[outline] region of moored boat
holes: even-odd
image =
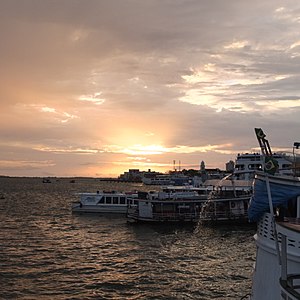
[[[254,222],[257,220],[257,232],[254,236],[257,248],[256,261],[252,281],[252,291],[251,300],[257,300],[290,299],[288,300],[300,299],[300,195],[300,181],[298,177],[285,178],[287,177],[258,174],[255,179],[254,186],[254,193],[250,203],[249,212],[249,219]],[[268,189],[270,192],[269,196],[272,200],[273,212],[268,205]],[[262,190],[262,183],[264,183],[264,187]]]
[[[274,168],[278,167],[272,153],[264,134],[261,129],[256,129],[256,133],[265,157],[265,165],[264,172],[258,172],[255,176],[253,194],[249,206],[248,216],[251,222],[257,222],[257,231],[254,237],[257,249],[255,266],[253,271],[252,280],[251,300],[271,300],[275,299],[290,300],[300,299],[300,178],[295,176],[275,175]]]
[[[233,223],[248,223],[248,207],[252,191],[252,186],[254,175],[262,171],[265,163],[264,149],[262,149],[262,153],[250,153],[238,154],[235,163],[235,167],[233,173],[218,182],[214,180],[208,180],[204,183],[207,187],[211,186],[214,190],[209,196],[206,204],[202,206],[200,221],[204,224]],[[272,158],[277,162],[277,168],[273,171],[278,175],[290,176],[293,174],[292,163],[284,158],[281,154],[272,154]]]
[[[253,180],[255,173],[262,170],[264,162],[264,156],[260,153],[243,153],[237,155],[235,162],[234,173],[234,177],[239,180]],[[272,156],[278,162],[278,166],[277,170],[278,174],[285,175],[292,175],[293,173],[292,167],[292,163],[282,156],[284,155],[277,153],[272,154]]]
[[[173,222],[195,223],[199,221],[200,209],[205,200],[196,193],[185,193],[185,195],[179,193],[169,194],[162,192],[163,193],[152,194],[145,192],[141,192],[136,199],[129,201],[127,216],[128,222],[170,222],[175,223]]]
[[[244,188],[234,187],[230,187],[218,187],[213,191],[209,195],[207,200],[201,209],[200,220],[201,224],[207,224],[214,225],[226,223],[233,224],[239,224],[248,222],[248,213],[247,215],[248,206],[251,195],[251,187]]]
[[[127,214],[127,207],[130,199],[134,198],[136,195],[136,193],[127,193],[112,191],[98,191],[94,193],[79,193],[80,199],[79,201],[73,203],[72,208],[72,212],[81,213],[108,213]]]

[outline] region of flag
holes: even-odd
[[[279,167],[278,161],[272,157],[265,157],[265,164],[264,171],[269,174],[274,175],[278,169]]]
[[[255,132],[257,136],[257,137],[262,139],[266,137],[266,136],[261,128],[255,128]]]

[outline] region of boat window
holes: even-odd
[[[112,200],[112,197],[108,196],[106,198],[106,202],[107,204],[111,204]]]
[[[126,202],[126,198],[124,197],[120,197],[120,204],[125,204]]]
[[[207,194],[207,190],[199,190],[197,191],[199,195],[206,195]]]
[[[245,168],[245,166],[243,165],[238,165],[238,164],[234,167],[238,170],[244,170]]]
[[[101,197],[98,202],[98,205],[100,203],[104,203],[104,197]]]
[[[94,197],[87,197],[86,200],[86,202],[94,202],[94,200],[95,202]]]
[[[176,209],[174,205],[173,204],[163,203],[165,204],[159,203],[155,203],[153,206],[153,212],[156,213],[174,213]]]
[[[248,166],[249,170],[260,170],[261,168],[261,164],[249,164]]]
[[[283,164],[282,167],[284,169],[290,169],[292,165],[290,164]]]
[[[118,204],[118,199],[120,198],[116,197],[113,197],[113,204]]]

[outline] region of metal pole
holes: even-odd
[[[272,221],[274,233],[274,237],[275,241],[276,250],[278,257],[279,265],[281,265],[281,257],[280,253],[278,237],[277,232],[275,218],[273,208],[272,198],[271,194],[269,178],[268,174],[266,172],[266,184],[268,196],[270,211],[270,212],[272,216]]]
[[[281,257],[282,261],[281,266],[281,279],[286,281],[287,279],[287,239],[285,235],[282,235],[281,244],[281,252],[282,256]]]

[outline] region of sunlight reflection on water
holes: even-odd
[[[0,271],[1,299],[178,299],[239,299],[250,291],[252,267],[255,255],[255,247],[253,239],[254,229],[246,227],[227,227],[219,228],[138,224],[127,224],[125,217],[119,216],[91,215],[72,215],[70,208],[73,201],[77,200],[75,193],[102,189],[125,190],[137,189],[131,185],[100,182],[94,179],[77,181],[71,184],[67,178],[55,181],[49,184],[43,184],[40,178],[0,178],[0,192],[5,195],[5,199],[1,199],[0,219],[2,228],[0,232]]]

